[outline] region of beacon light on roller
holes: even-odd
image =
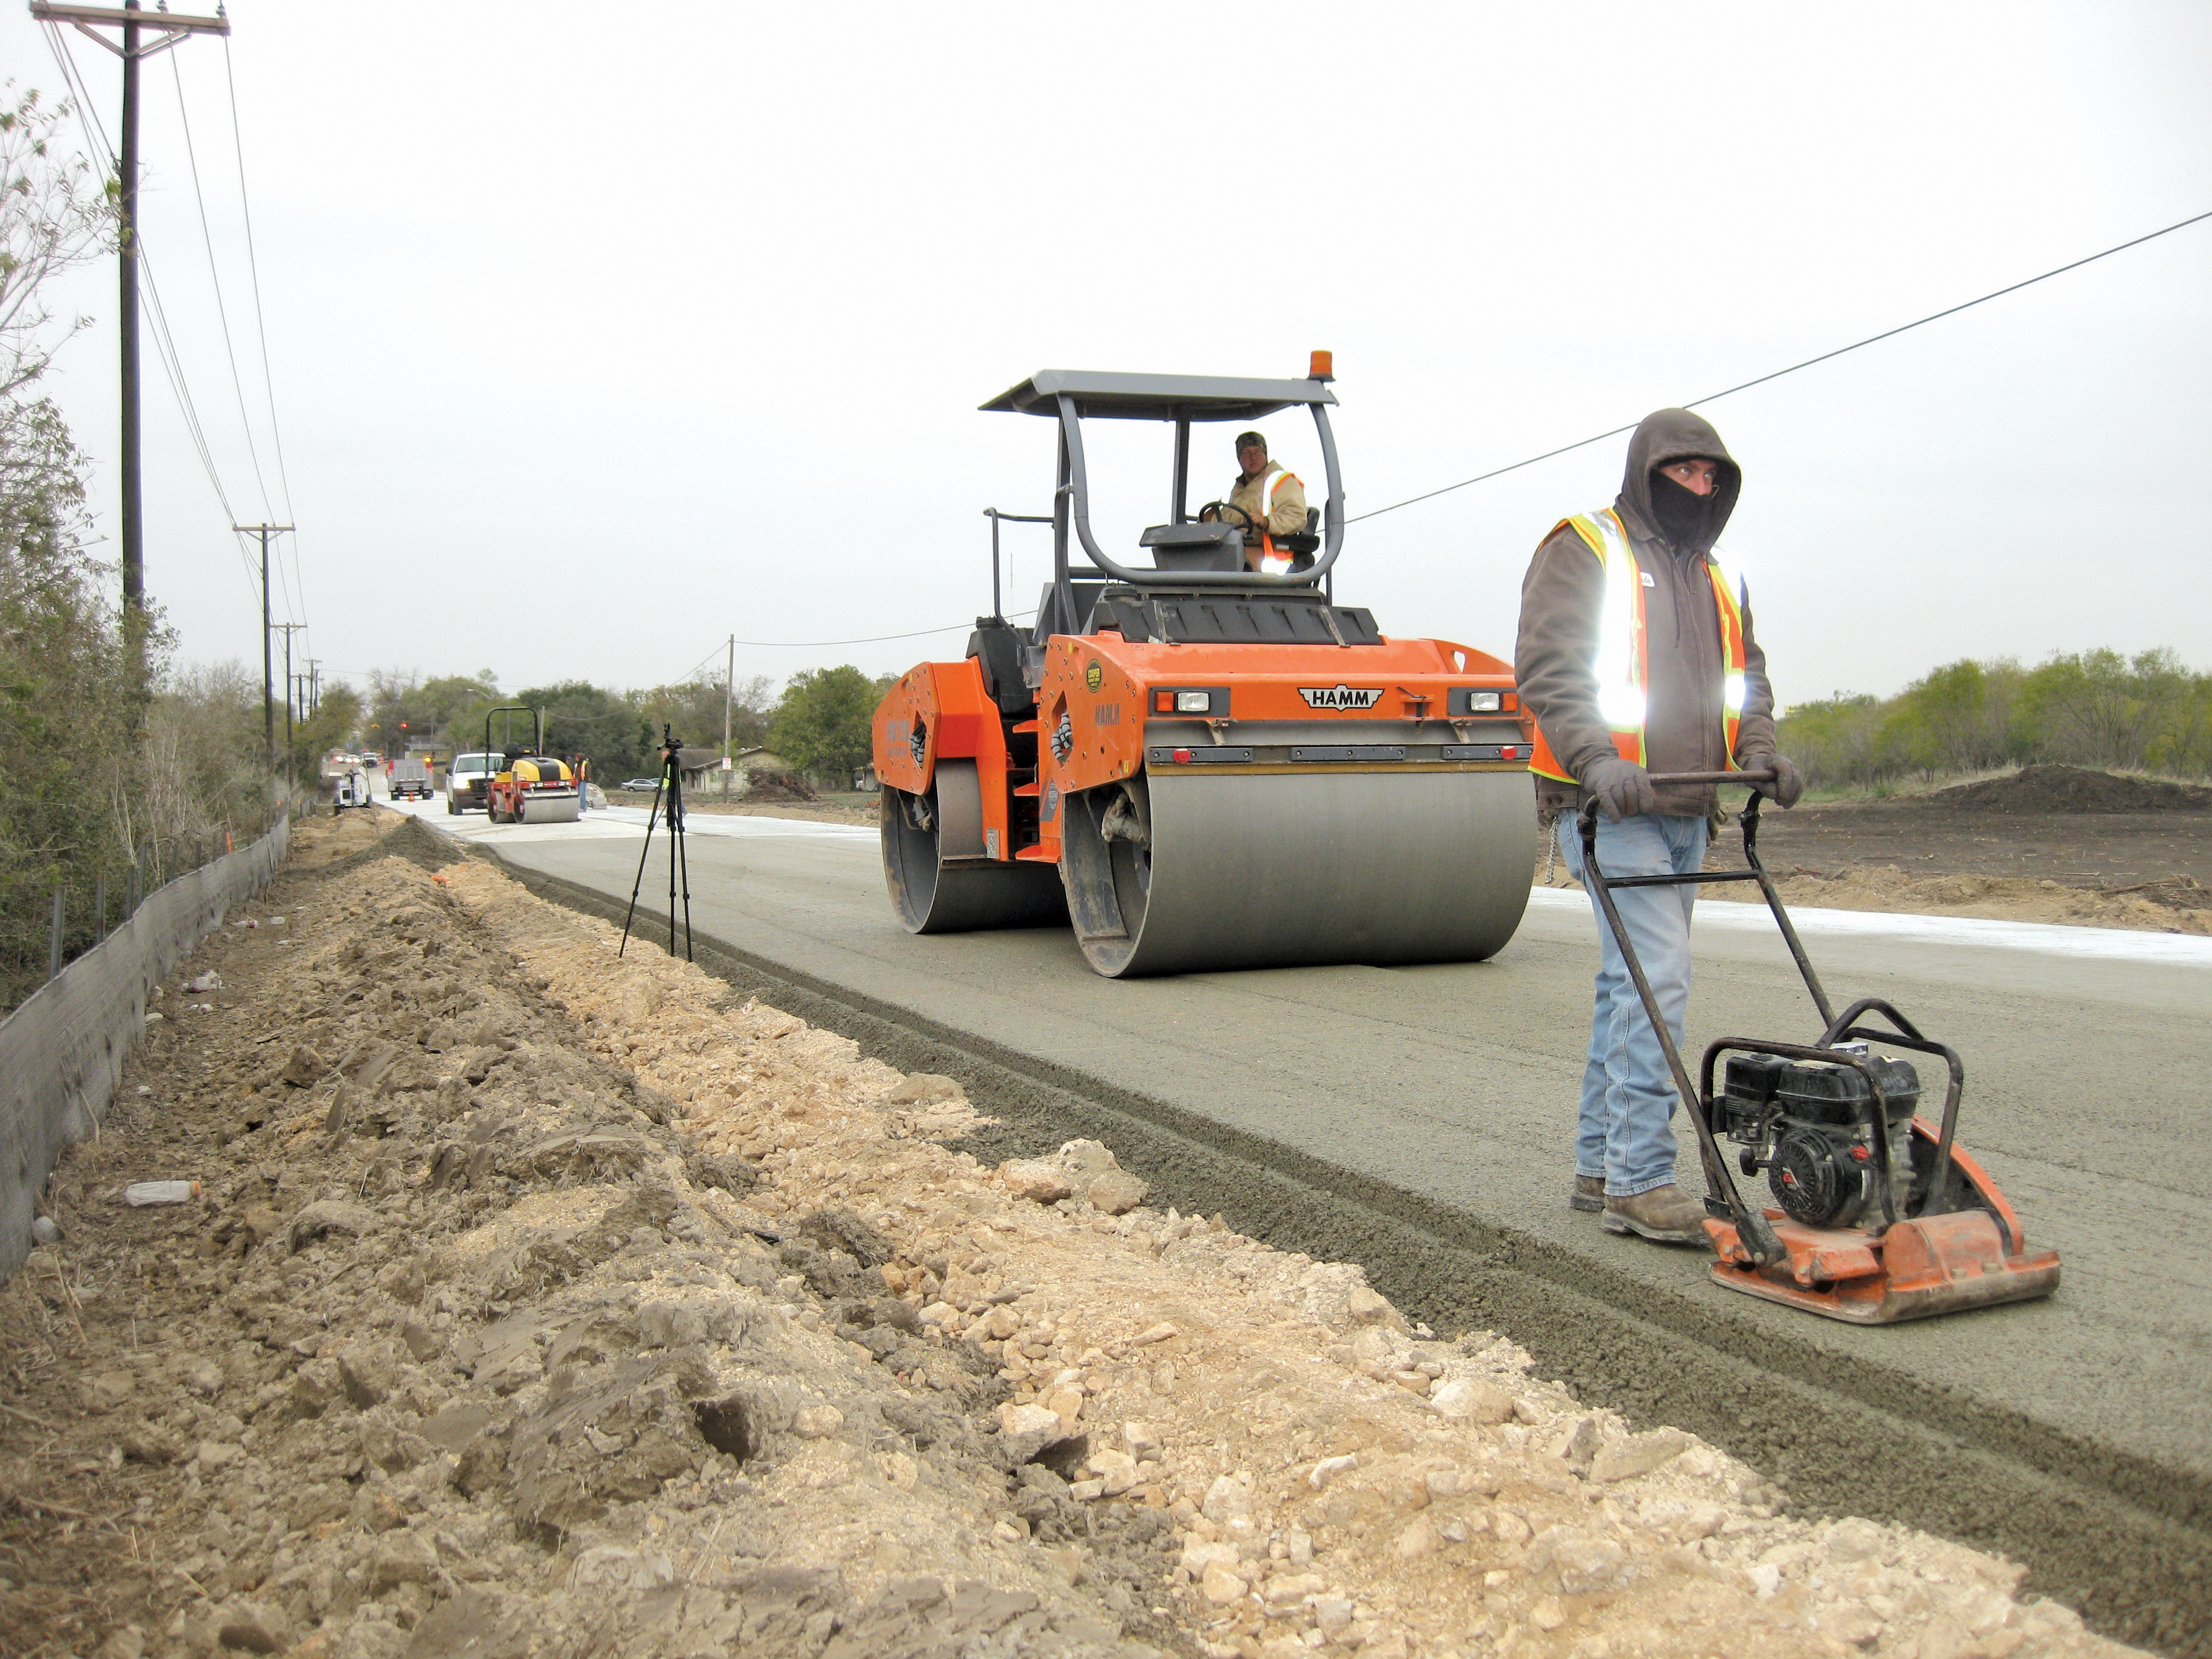
[[[1071,923],[1089,964],[1108,976],[1347,962],[1382,963],[1483,959],[1511,939],[1526,907],[1537,836],[1527,769],[1529,734],[1507,661],[1451,641],[1384,635],[1369,610],[1335,602],[1332,582],[1346,532],[1326,352],[1301,380],[1041,371],[983,406],[1049,421],[1056,463],[1048,512],[1026,515],[991,510],[994,603],[959,661],[921,664],[901,678],[876,711],[873,736],[886,878],[899,921],[921,933]],[[1249,570],[1234,508],[1207,522],[1188,507],[1193,427],[1207,430],[1201,464],[1225,463],[1236,428],[1293,408],[1310,415],[1326,490],[1304,534],[1274,538],[1288,569]],[[1093,528],[1084,428],[1093,419],[1159,422],[1169,438],[1168,520],[1133,534]],[[1054,566],[1033,626],[1006,622],[1000,599],[999,531],[1004,521],[1049,526]]]

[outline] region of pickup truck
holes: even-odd
[[[447,812],[454,816],[471,810],[487,810],[489,804],[489,784],[502,763],[502,757],[490,753],[456,753],[448,769]]]
[[[392,799],[428,799],[433,793],[428,766],[421,759],[409,758],[395,761],[390,780],[390,793]]]

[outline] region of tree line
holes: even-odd
[[[725,682],[708,674],[644,690],[620,690],[576,679],[504,692],[489,669],[477,672],[430,677],[400,672],[377,672],[363,700],[347,690],[338,738],[331,738],[326,717],[308,742],[318,757],[347,732],[356,732],[362,745],[395,756],[412,746],[431,748],[442,757],[483,748],[489,710],[513,703],[544,712],[544,749],[562,757],[585,757],[601,784],[656,772],[663,730],[692,749],[719,749],[724,734]],[[765,746],[799,772],[828,782],[846,779],[871,756],[871,714],[889,683],[844,665],[799,672],[777,690],[765,676],[734,682],[726,692],[732,754]],[[512,727],[515,742],[535,741],[535,722],[518,714]],[[490,744],[501,747],[506,717],[491,717]],[[324,695],[324,715],[331,714],[331,693]]]
[[[1845,694],[1792,706],[1779,724],[1780,741],[1816,787],[1879,787],[1900,780],[2052,761],[2103,769],[2143,770],[2190,777],[2212,776],[2212,674],[2191,672],[2170,648],[2129,656],[2107,649],[2056,654],[2031,669],[2014,659],[1964,659],[1939,667],[1890,698]]]
[[[126,618],[118,601],[118,571],[96,555],[85,507],[87,459],[40,382],[56,352],[88,319],[51,317],[45,286],[62,271],[115,250],[115,189],[56,143],[70,109],[9,88],[0,100],[0,1011],[11,1007],[46,977],[54,891],[63,891],[65,957],[98,941],[103,896],[109,926],[118,921],[133,877],[149,885],[261,833],[281,806],[264,756],[259,684],[238,668],[180,669],[158,608]]]

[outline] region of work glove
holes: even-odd
[[[1759,786],[1781,808],[1787,809],[1794,806],[1801,798],[1803,791],[1803,778],[1801,771],[1790,760],[1773,751],[1757,751],[1739,757],[1739,764],[1745,771],[1772,771],[1775,781],[1770,785]]]
[[[1657,795],[1644,766],[1615,756],[1592,763],[1581,781],[1586,794],[1595,799],[1609,820],[1618,823],[1626,817],[1656,812],[1658,805]]]

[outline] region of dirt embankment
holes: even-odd
[[[1686,1435],[1583,1409],[1501,1334],[1412,1330],[1354,1267],[1273,1251],[1211,1221],[1146,1209],[1140,1182],[1094,1142],[994,1170],[942,1145],[976,1123],[952,1084],[900,1073],[636,942],[618,962],[611,928],[541,902],[480,861],[448,862],[419,825],[377,847],[385,814],[303,826],[298,868],[179,974],[104,1136],[64,1166],[50,1206],[64,1231],[0,1296],[0,1630],[21,1654],[574,1655],[886,1656],[958,1654],[1513,1656],[1883,1654],[1929,1659],[2118,1653],[2052,1603],[2015,1600],[2015,1567],[1893,1526],[1790,1518],[1759,1474]],[[115,1198],[129,1180],[200,1178],[198,1203],[133,1211]]]

